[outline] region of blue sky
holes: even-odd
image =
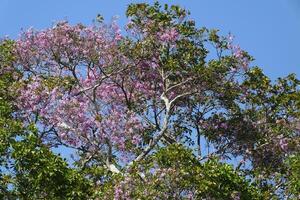
[[[190,10],[191,16],[196,22],[199,27],[205,26],[209,28],[218,28],[224,35],[230,32],[236,36],[236,42],[240,44],[242,48],[248,51],[256,60],[254,64],[260,66],[273,80],[277,77],[286,75],[289,73],[295,73],[300,77],[300,4],[300,0],[212,0],[182,0],[166,1],[161,1],[163,3],[178,4]],[[32,26],[37,29],[49,27],[53,22],[61,20],[67,20],[73,23],[81,22],[89,25],[98,13],[102,14],[107,20],[116,15],[120,16],[120,24],[124,25],[126,21],[125,14],[126,7],[129,3],[138,2],[154,2],[152,1],[133,1],[125,0],[121,1],[113,0],[109,1],[93,0],[25,0],[0,0],[0,38],[6,35],[16,39],[22,28],[26,29]]]

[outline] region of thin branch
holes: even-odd
[[[177,84],[173,85],[167,89],[167,92],[171,90],[184,84],[194,79],[191,78],[189,78],[184,81]]]
[[[177,96],[170,101],[170,104],[172,104],[178,99],[185,96],[192,94],[194,92],[185,92],[187,93],[183,93]]]
[[[151,140],[150,141],[147,147],[143,150],[141,154],[140,154],[131,162],[127,165],[127,169],[131,167],[135,162],[138,162],[145,158],[150,152],[158,143],[164,135],[166,131],[167,131],[170,112],[170,103],[168,99],[165,94],[164,92],[161,96],[161,98],[165,103],[166,109],[166,113],[164,119],[163,125],[160,131],[156,137],[155,137]]]

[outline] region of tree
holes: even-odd
[[[3,40],[0,45],[0,98],[0,198],[12,200],[15,199],[86,199],[91,196],[91,183],[81,174],[77,171],[68,167],[67,163],[63,159],[56,155],[45,145],[39,139],[35,124],[31,124],[27,126],[15,118],[14,114],[18,109],[13,105],[16,98],[15,91],[9,89],[11,84],[17,82],[21,75],[20,72],[11,67],[15,58],[13,54],[14,42],[11,40]]]
[[[293,75],[279,79],[277,83],[272,83],[258,67],[250,67],[252,57],[233,42],[233,35],[220,36],[217,30],[199,29],[190,18],[188,11],[177,6],[162,6],[157,3],[153,4],[130,4],[126,13],[129,19],[126,29],[126,34],[122,34],[115,20],[109,25],[100,20],[90,27],[80,24],[73,26],[65,22],[59,22],[54,27],[41,31],[29,30],[23,33],[15,42],[13,49],[15,59],[12,64],[15,70],[22,72],[22,77],[10,89],[16,93],[14,116],[27,128],[34,125],[35,141],[47,147],[47,156],[59,159],[50,152],[49,148],[62,145],[75,149],[79,155],[75,165],[80,169],[86,180],[94,184],[94,193],[103,199],[111,199],[114,192],[114,199],[185,199],[240,199],[264,199],[289,197],[296,199],[298,195],[294,186],[296,178],[294,157],[299,151],[299,80]],[[242,161],[234,168],[224,163],[235,157],[239,157]],[[67,170],[66,181],[70,178],[68,174],[76,172],[60,162],[54,167]],[[53,194],[47,190],[42,193]],[[79,188],[85,187],[81,183]],[[26,144],[25,149],[31,146]]]
[[[13,108],[11,94],[8,89],[8,85],[14,80],[13,76],[13,72],[11,70],[10,66],[13,59],[13,53],[12,51],[13,41],[6,40],[8,41],[2,41],[0,47],[0,62],[1,60],[0,67],[0,167],[1,165],[0,172],[0,198],[4,198],[3,194],[9,196],[8,185],[10,181],[10,176],[3,171],[8,167],[8,163],[10,152],[10,143],[11,141],[21,128],[19,123],[14,121],[11,117],[11,115]]]

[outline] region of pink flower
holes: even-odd
[[[285,138],[281,138],[279,141],[279,145],[282,150],[286,152],[288,149],[288,140]]]
[[[179,35],[178,31],[174,28],[172,28],[170,29],[164,30],[161,34],[160,32],[159,39],[163,42],[173,42],[177,40],[175,39],[177,39]]]

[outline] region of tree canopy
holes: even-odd
[[[157,2],[152,5],[144,3],[129,5],[126,12],[128,22],[123,31],[114,19],[107,24],[99,14],[92,27],[81,24],[72,25],[65,21],[56,23],[53,27],[43,30],[30,29],[21,33],[20,37],[15,40],[3,39],[0,45],[0,198],[7,199],[185,199],[298,199],[300,194],[299,149],[300,83],[295,74],[273,81],[268,78],[258,66],[252,66],[253,57],[236,44],[231,34],[223,36],[215,29],[199,28],[188,11],[178,6],[161,5]],[[74,151],[73,162],[64,159],[53,151],[62,147],[70,148]],[[233,159],[240,161],[232,164]]]

